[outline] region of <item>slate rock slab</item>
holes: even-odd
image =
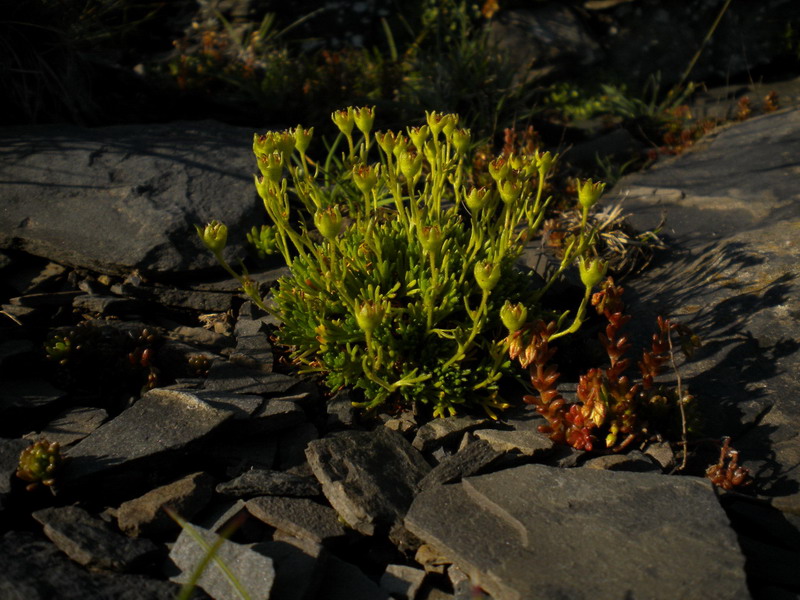
[[[74,483],[87,476],[103,473],[129,462],[156,457],[169,451],[183,449],[186,445],[207,435],[224,422],[233,417],[241,410],[237,406],[230,409],[216,408],[193,393],[162,389],[154,389],[145,394],[131,407],[101,427],[70,449],[69,460],[64,469],[64,481]]]
[[[179,586],[172,583],[132,574],[90,573],[68,559],[51,543],[31,533],[11,531],[5,534],[0,541],[0,563],[3,567],[0,571],[0,598],[7,600],[83,600],[90,598],[101,598],[111,600],[174,600],[180,590]]]
[[[0,143],[3,159],[0,163],[0,247],[21,249],[66,265],[89,268],[103,273],[122,274],[136,267],[144,273],[171,274],[216,266],[214,258],[201,245],[193,227],[216,218],[228,224],[232,252],[240,250],[247,230],[263,221],[263,212],[253,186],[254,160],[251,149],[254,130],[206,121],[163,124],[120,126],[89,129],[70,126],[16,127],[0,129]]]
[[[430,467],[415,448],[399,434],[384,427],[378,427],[374,432],[358,431],[339,432],[309,443],[306,450],[306,456],[313,472],[322,485],[323,493],[342,518],[353,528],[367,535],[372,535],[379,526],[388,527],[405,514],[413,499],[417,484],[430,471]]]
[[[42,524],[45,535],[68,556],[74,561],[83,566],[116,571],[126,571],[135,569],[156,552],[158,547],[148,539],[132,539],[111,530],[107,524],[77,506],[66,506],[35,511],[32,517]]]
[[[447,485],[421,492],[404,518],[407,529],[449,557],[470,576],[473,583],[486,589],[497,600],[522,600],[552,598],[587,599],[591,598],[710,599],[728,600],[749,598],[743,569],[744,560],[732,530],[708,480],[643,473],[613,472],[590,469],[562,469],[533,464],[466,479],[461,484]]]
[[[224,540],[217,549],[215,555],[224,565],[253,600],[268,600],[275,577],[275,571],[271,559],[252,549],[252,547]],[[184,583],[188,581],[209,550],[218,541],[219,535],[194,525],[188,525],[193,530],[184,529],[170,552],[170,558],[181,570],[181,574],[174,579],[179,583]],[[196,584],[216,600],[238,600],[242,597],[229,577],[218,562],[212,559]]]
[[[211,498],[213,490],[213,478],[204,472],[197,472],[164,486],[158,487],[137,498],[125,502],[120,505],[117,512],[118,527],[129,535],[137,537],[145,533],[153,538],[178,531],[179,526],[164,509],[173,511],[184,519],[192,519],[197,512],[204,508]]]
[[[681,370],[692,394],[705,402],[707,433],[714,436],[731,435],[744,463],[756,477],[756,491],[782,509],[800,515],[800,438],[796,432],[800,410],[800,234],[800,109],[773,113],[730,126],[702,141],[697,149],[644,173],[624,178],[619,187],[633,225],[642,230],[656,226],[663,213],[672,248],[655,266],[626,284],[634,337],[645,340],[657,314],[671,316],[692,327],[705,342],[696,359]]]
[[[318,544],[334,542],[346,535],[346,530],[339,521],[336,512],[328,506],[324,506],[305,498],[262,496],[246,501],[246,507],[249,513],[258,519],[292,536]]]

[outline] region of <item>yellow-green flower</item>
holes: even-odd
[[[500,311],[501,320],[508,330],[510,335],[519,330],[525,323],[527,318],[527,309],[522,303],[512,304],[507,299]]]
[[[224,250],[227,242],[227,227],[222,223],[216,220],[213,220],[203,228],[197,225],[195,227],[201,240],[207,248],[216,254]]]
[[[476,281],[481,289],[487,292],[492,290],[497,284],[500,278],[501,272],[499,264],[489,261],[483,261],[475,264],[474,270],[474,274]]]
[[[337,205],[326,209],[321,209],[315,212],[314,217],[314,222],[316,227],[322,236],[331,240],[337,237],[341,231],[343,226],[343,218]]]
[[[331,116],[334,123],[345,136],[350,136],[355,124],[355,116],[353,107],[349,107],[344,110],[334,111]]]
[[[365,194],[368,194],[377,184],[379,178],[380,166],[379,164],[370,166],[361,164],[363,165],[355,165],[352,170],[352,174],[353,180],[358,188]]]
[[[578,189],[578,196],[579,204],[585,209],[589,209],[595,205],[599,200],[605,188],[605,183],[597,182],[593,182],[590,178],[582,182],[579,181],[577,185]]]
[[[295,146],[300,154],[305,154],[309,146],[313,136],[314,128],[304,129],[298,124],[293,132],[295,140]]]
[[[608,267],[608,263],[598,258],[592,259],[583,257],[579,262],[579,269],[581,280],[584,285],[587,289],[591,289],[595,287],[602,281],[606,274]]]
[[[353,114],[356,127],[366,136],[371,130],[374,122],[375,112],[374,113],[375,107],[361,107],[353,110]]]

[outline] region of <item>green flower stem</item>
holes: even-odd
[[[576,332],[581,326],[585,319],[587,307],[592,293],[592,289],[587,287],[582,301],[571,325],[566,329],[559,331],[548,338],[549,340],[553,340],[559,337]]]

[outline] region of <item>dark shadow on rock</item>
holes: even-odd
[[[794,380],[800,358],[800,324],[781,313],[797,294],[797,277],[780,263],[771,263],[749,250],[746,244],[734,242],[704,245],[672,256],[628,286],[628,311],[634,317],[628,328],[635,345],[648,344],[657,315],[663,315],[690,326],[704,343],[692,361],[680,366],[680,374],[700,407],[702,435],[708,437],[732,436],[744,460],[752,461],[757,490],[770,496],[785,496],[798,493],[798,475],[794,452],[775,448],[795,435],[786,427],[798,405]],[[665,373],[664,379],[675,381],[675,374]],[[736,438],[742,438],[741,447]]]

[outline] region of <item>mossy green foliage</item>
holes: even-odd
[[[489,414],[505,405],[498,396],[498,382],[509,367],[506,334],[525,320],[559,316],[542,309],[542,296],[563,271],[590,252],[594,239],[585,222],[549,282],[543,283],[514,266],[526,243],[540,229],[549,200],[542,192],[556,161],[548,152],[497,158],[489,164],[492,185],[475,189],[470,182],[470,131],[458,128],[458,116],[428,112],[426,125],[399,132],[372,133],[373,109],[349,109],[332,114],[347,149],[336,158],[336,143],[322,166],[305,155],[312,132],[301,128],[254,137],[254,150],[261,173],[254,182],[271,222],[268,233],[251,235],[264,253],[272,243],[291,269],[291,275],[280,279],[270,307],[263,300],[256,285],[245,275],[238,275],[221,257],[228,231],[217,221],[197,230],[204,241],[257,304],[281,317],[280,342],[290,348],[293,359],[307,371],[321,372],[332,391],[348,385],[364,391],[363,408],[374,409],[382,405],[403,409],[427,407],[434,416],[450,416],[461,407],[483,407]],[[584,318],[589,292],[605,269],[598,261],[580,262],[587,295],[568,326],[560,327],[556,336],[577,330]],[[599,196],[603,186],[589,182],[581,185],[579,203],[586,215]],[[558,324],[568,321],[564,312]]]

